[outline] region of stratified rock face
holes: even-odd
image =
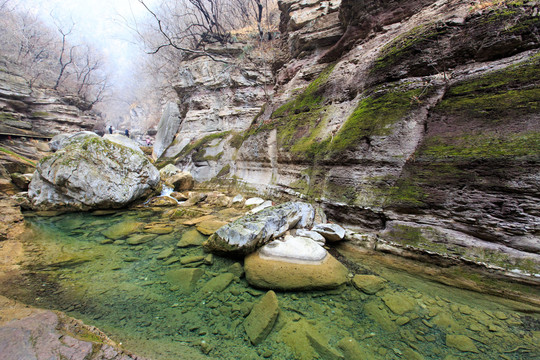
[[[313,207],[309,204],[297,202],[289,202],[278,206],[265,209],[256,214],[243,217],[217,230],[215,234],[210,237],[204,246],[210,251],[220,253],[240,255],[245,255],[254,251],[259,247],[267,243],[273,239],[281,236],[290,229],[296,227],[300,228],[309,227],[313,223],[314,213]]]
[[[63,148],[40,162],[30,185],[28,194],[33,208],[38,209],[60,209],[83,210],[113,208],[120,208],[142,197],[151,193],[158,184],[160,179],[159,172],[144,155],[129,148],[98,137],[90,137],[74,143]]]
[[[32,89],[20,70],[13,64],[0,57],[0,124],[3,133],[20,134],[26,133],[28,137],[43,135],[50,136],[63,133],[71,133],[83,130],[92,130],[99,118],[96,114],[89,111],[81,110],[78,106],[82,108],[88,104],[80,104],[80,101],[73,97],[63,97],[58,93],[50,89]]]
[[[440,252],[444,255],[459,254],[466,259],[538,273],[540,264],[538,188],[540,116],[537,110],[540,99],[539,59],[537,54],[540,47],[537,3],[502,2],[479,9],[457,0],[316,1],[284,0],[279,3],[282,14],[281,29],[285,47],[289,49],[288,60],[276,74],[276,92],[245,133],[221,135],[200,143],[180,156],[180,164],[192,167],[194,178],[226,178],[243,181],[263,193],[303,196],[320,201],[330,220],[379,233],[379,239],[399,247],[408,246],[420,251]],[[192,90],[199,87],[192,81]]]
[[[264,60],[256,53],[245,52],[246,43],[233,43],[225,47],[207,48],[213,55],[214,60],[204,56],[188,59],[182,63],[177,82],[174,87],[178,95],[182,123],[175,139],[163,156],[171,158],[179,158],[179,167],[193,175],[196,181],[206,181],[218,176],[226,176],[229,172],[230,165],[226,167],[222,160],[232,161],[233,149],[227,142],[236,133],[242,133],[248,128],[266,101],[273,93],[273,86],[270,59]],[[182,155],[194,155],[192,160]]]
[[[156,137],[154,143],[152,155],[154,159],[160,158],[173,141],[182,121],[177,104],[169,102],[165,107],[160,121],[158,125]]]

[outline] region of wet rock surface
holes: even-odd
[[[271,330],[257,346],[253,346],[244,325],[246,319],[266,293],[249,283],[248,263],[245,273],[239,261],[205,253],[200,246],[176,247],[183,236],[190,238],[196,230],[196,225],[183,225],[188,218],[202,213],[194,208],[181,210],[192,214],[170,218],[171,210],[148,208],[136,212],[59,214],[48,213],[48,217],[33,216],[28,219],[34,229],[44,230],[41,235],[29,234],[30,239],[41,239],[38,245],[35,240],[21,242],[23,253],[11,240],[0,242],[0,290],[27,302],[62,310],[102,329],[114,329],[112,335],[127,348],[150,358],[166,358],[172,354],[178,357],[203,358],[265,357],[311,359],[318,357],[349,358],[351,354],[383,359],[401,356],[414,359],[421,355],[427,358],[459,357],[482,354],[492,358],[502,354],[514,360],[531,355],[537,340],[534,306],[494,298],[443,286],[436,282],[426,282],[406,272],[416,269],[409,263],[399,271],[386,268],[380,255],[366,254],[361,259],[347,253],[335,254],[352,268],[344,272],[345,284],[333,290],[304,291],[292,290],[276,292],[279,314]],[[369,276],[383,279],[384,286],[375,291],[365,292],[347,284],[351,272],[357,277]],[[148,234],[146,224],[159,229],[166,219],[174,230],[167,234]],[[130,229],[113,241],[103,235],[111,228]],[[274,275],[283,273],[302,274],[294,269],[280,267],[265,273]],[[128,240],[153,235],[150,241],[131,245]],[[216,209],[210,214],[226,221],[225,214],[236,215]],[[328,277],[338,271],[328,270],[320,276]],[[342,241],[331,247],[347,248]],[[301,264],[311,277],[314,271]],[[262,314],[256,318],[268,325]],[[480,353],[472,352],[471,341]],[[394,266],[397,259],[388,258]],[[133,222],[145,225],[132,227]]]
[[[287,235],[282,239],[277,239],[262,247],[255,253],[249,255],[245,258],[244,263],[246,278],[251,285],[264,289],[285,290],[307,290],[336,288],[343,284],[347,281],[348,270],[321,246],[311,239]]]
[[[85,325],[81,322],[56,312],[29,307],[4,297],[0,295],[0,307],[2,311],[2,317],[0,321],[0,349],[3,359],[30,359],[41,360],[59,358],[99,360],[103,359],[118,360],[143,360],[144,358],[133,355],[123,350],[98,329]],[[93,341],[85,340],[92,337]]]

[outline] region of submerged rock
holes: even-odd
[[[479,352],[476,346],[472,340],[468,337],[464,335],[456,335],[446,334],[446,344],[448,347],[452,347],[457,349],[463,352],[472,352],[477,353]]]
[[[155,189],[159,182],[159,172],[144,155],[126,147],[98,137],[87,135],[59,150],[54,154],[43,159],[38,166],[29,187],[28,193],[32,208],[36,210],[64,209],[69,210],[85,210],[115,208],[121,208],[142,197],[150,195]]]
[[[183,293],[188,294],[192,292],[195,288],[198,281],[204,274],[204,270],[197,268],[187,268],[185,269],[179,269],[167,271],[165,274],[165,276],[169,283],[174,286],[178,286],[178,289]]]
[[[338,287],[347,282],[348,270],[337,260],[318,244],[310,239],[298,237],[287,236],[284,241],[276,240],[263,247],[257,252],[247,256],[244,263],[246,278],[251,285],[261,288],[279,290],[298,290],[329,289]]]
[[[130,221],[124,221],[113,225],[104,231],[103,230],[103,235],[110,239],[117,240],[139,231],[144,225],[143,223]]]
[[[309,341],[314,350],[318,353],[321,359],[336,360],[345,359],[343,355],[336,350],[332,348],[324,338],[313,333],[307,332],[306,334]]]
[[[205,235],[211,235],[213,234],[219,229],[227,224],[228,223],[223,221],[217,220],[205,220],[196,225],[196,229],[201,233]]]
[[[374,294],[385,287],[386,280],[380,277],[373,275],[355,275],[352,281],[354,286],[358,289],[368,294]]]
[[[183,233],[181,238],[179,242],[177,243],[177,247],[181,248],[193,246],[201,246],[205,239],[206,239],[200,232],[195,229],[189,229]]]
[[[217,230],[204,245],[208,251],[229,254],[245,255],[254,251],[259,247],[267,243],[273,239],[281,236],[290,229],[296,227],[306,227],[312,224],[314,216],[314,208],[309,204],[298,202],[291,202],[265,209],[256,214],[243,217]]]
[[[392,312],[398,315],[402,315],[405,313],[413,310],[415,306],[415,303],[413,299],[405,295],[396,293],[387,293],[381,298],[384,302]]]
[[[249,315],[244,322],[244,327],[250,340],[253,345],[258,345],[268,336],[271,331],[278,316],[279,312],[278,300],[276,295],[273,291],[269,291],[263,296],[257,304],[255,304]]]
[[[341,351],[346,359],[374,359],[378,357],[374,354],[368,349],[364,347],[361,347],[359,343],[352,337],[347,337],[349,338],[344,338],[337,343],[337,346]]]
[[[226,289],[229,284],[231,283],[235,276],[231,273],[225,273],[215,277],[210,280],[201,288],[199,292],[204,296],[214,293],[219,293]]]

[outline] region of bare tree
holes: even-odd
[[[56,20],[56,26],[58,31],[61,35],[61,47],[58,56],[58,62],[59,70],[58,75],[56,79],[55,85],[53,87],[54,90],[57,90],[61,82],[66,75],[66,71],[68,67],[74,62],[74,53],[76,46],[73,46],[68,43],[67,38],[72,32],[75,26],[73,21],[67,29],[62,28],[61,24]]]
[[[256,24],[261,41],[264,36],[263,18],[264,10],[268,8],[268,0],[183,0],[163,1],[157,9],[151,9],[145,0],[137,0],[146,9],[152,19],[152,23],[142,30],[136,23],[132,28],[146,47],[149,54],[156,54],[166,48],[172,48],[179,51],[184,55],[190,54],[207,56],[216,61],[224,61],[208,49],[208,45],[216,43],[224,44],[232,42],[231,31],[251,25]]]

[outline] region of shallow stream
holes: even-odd
[[[362,261],[362,255],[342,253],[354,265],[349,267],[353,273],[376,274],[388,279],[382,291],[369,295],[350,285],[331,291],[301,292],[277,292],[280,314],[269,336],[258,346],[251,345],[242,323],[252,307],[265,292],[249,286],[237,261],[205,254],[199,244],[204,238],[193,226],[183,225],[184,219],[171,221],[170,214],[150,210],[95,214],[73,214],[48,217],[27,215],[28,231],[25,238],[25,247],[31,257],[23,265],[24,273],[2,289],[3,295],[40,307],[60,310],[102,330],[129,350],[152,359],[334,359],[338,350],[348,359],[540,359],[540,320],[538,307],[441,285],[367,259]],[[230,272],[235,275],[231,283],[211,293],[200,290],[210,280],[221,274]],[[177,277],[178,270],[200,268],[192,285]],[[539,297],[538,288],[528,290]]]

